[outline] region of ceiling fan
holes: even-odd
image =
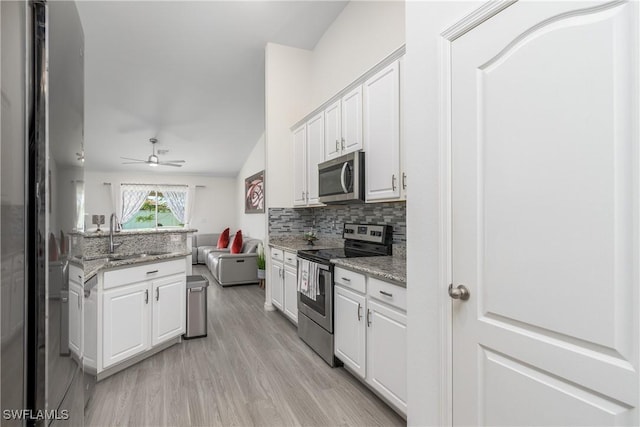
[[[182,164],[178,163],[185,163],[185,160],[172,160],[160,161],[156,153],[155,144],[159,141],[155,138],[151,138],[149,140],[152,144],[152,148],[153,150],[152,155],[149,156],[147,160],[136,159],[121,157],[121,159],[130,160],[129,162],[124,162],[121,164],[147,164],[152,167],[165,166],[182,167]]]

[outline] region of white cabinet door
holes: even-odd
[[[452,301],[453,425],[640,425],[639,395],[640,373],[639,249],[640,201],[638,56],[640,4],[636,2],[516,2],[451,42],[451,216],[452,282],[467,287],[470,299]]]
[[[271,291],[272,299],[272,304],[279,309],[284,311],[284,270],[282,262],[274,262],[272,259],[271,277],[270,284],[272,287]]]
[[[399,140],[400,136],[399,123],[399,72],[398,61],[395,61],[372,77],[364,83],[364,143],[367,166],[366,171],[366,201],[389,199],[396,199],[400,197],[400,151]]]
[[[365,297],[340,286],[334,286],[334,337],[335,343],[334,354],[346,365],[362,378],[364,378],[366,373],[365,367],[366,335],[366,325],[364,316],[365,312]]]
[[[69,342],[69,349],[78,356],[82,356],[82,343],[83,333],[82,326],[83,324],[82,311],[84,296],[83,286],[69,280],[68,302],[69,320],[68,326]]]
[[[307,122],[307,161],[306,165],[307,201],[308,204],[319,204],[319,191],[318,168],[318,164],[322,162],[324,157],[324,114],[320,113]]]
[[[345,154],[362,149],[363,145],[363,137],[362,100],[362,86],[358,86],[350,92],[342,97],[342,111],[341,132],[342,136],[341,143],[342,154]]]
[[[339,99],[324,110],[325,129],[324,136],[325,141],[324,156],[325,161],[338,157],[341,153],[341,141],[342,137],[341,128],[341,101]]]
[[[306,191],[307,186],[306,181],[306,139],[306,125],[303,125],[293,132],[293,199],[293,206],[303,206],[307,204]]]
[[[298,319],[297,296],[297,270],[293,267],[286,266],[284,270],[284,313],[297,324]]]
[[[150,336],[149,329],[150,307],[149,282],[142,283],[114,288],[104,291],[103,300],[103,369],[146,350],[150,347]]]
[[[405,125],[405,117],[406,117],[404,109],[405,96],[404,92],[405,88],[405,58],[403,55],[399,60],[399,92],[400,100],[399,104],[400,118],[400,179],[399,183],[400,189],[400,200],[406,200],[407,196],[407,177],[406,173],[407,161],[407,156],[404,131]]]
[[[152,282],[153,307],[152,312],[152,345],[156,345],[175,337],[183,334],[185,330],[186,312],[185,314],[186,294],[186,277],[183,275],[179,275]]]
[[[367,335],[367,382],[405,414],[407,409],[407,336],[406,315],[400,311],[381,304],[369,299],[367,303],[367,320],[369,324]]]

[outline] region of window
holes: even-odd
[[[187,198],[187,186],[168,186],[121,184],[122,203],[121,218],[122,229],[153,229],[161,227],[184,227],[185,219],[185,210]]]

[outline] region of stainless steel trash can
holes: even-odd
[[[207,288],[209,284],[207,279],[200,275],[187,276],[186,291],[186,331],[184,335],[184,339],[203,337],[207,336]]]

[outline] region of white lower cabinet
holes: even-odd
[[[149,320],[150,316],[149,295],[149,282],[141,283],[104,290],[103,301],[103,368],[107,368],[115,364],[145,351],[150,348],[150,341]]]
[[[184,333],[184,321],[186,318],[185,276],[178,275],[152,283],[153,292],[154,298],[152,308],[152,345],[157,345],[168,340]]]
[[[297,268],[289,265],[285,265],[284,272],[284,314],[288,316],[293,322],[297,324],[298,319],[297,296]]]
[[[126,283],[126,268],[104,272],[99,286],[99,308],[101,312],[98,329],[99,339],[99,372],[131,358],[184,333],[186,321],[186,262],[167,261],[130,267],[132,274],[129,276],[135,283]],[[141,281],[135,273],[142,270],[149,279]]]
[[[407,369],[406,365],[407,353],[407,330],[406,314],[398,310],[369,299],[367,303],[367,313],[369,324],[367,332],[367,381],[377,391],[405,413],[407,406]]]
[[[272,262],[270,280],[272,303],[274,306],[280,310],[284,310],[284,267],[282,262],[272,259]]]
[[[407,384],[406,289],[362,274],[336,267],[334,276],[336,284],[334,291],[334,337],[335,343],[334,354],[357,376],[361,378],[382,397],[403,414],[407,412]]]
[[[297,257],[296,253],[275,248],[271,248],[271,269],[269,286],[271,287],[271,301],[274,306],[281,311],[291,320],[297,324],[298,315],[297,302]]]
[[[366,374],[365,367],[366,335],[366,324],[364,318],[364,312],[366,305],[365,296],[348,290],[340,286],[334,286],[334,341],[335,349],[334,354],[357,375],[364,379]]]
[[[69,328],[68,332],[69,340],[69,350],[81,358],[83,351],[82,341],[83,335],[82,327],[83,323],[82,314],[84,294],[82,285],[70,280],[69,282],[68,299],[67,303],[68,303]]]

